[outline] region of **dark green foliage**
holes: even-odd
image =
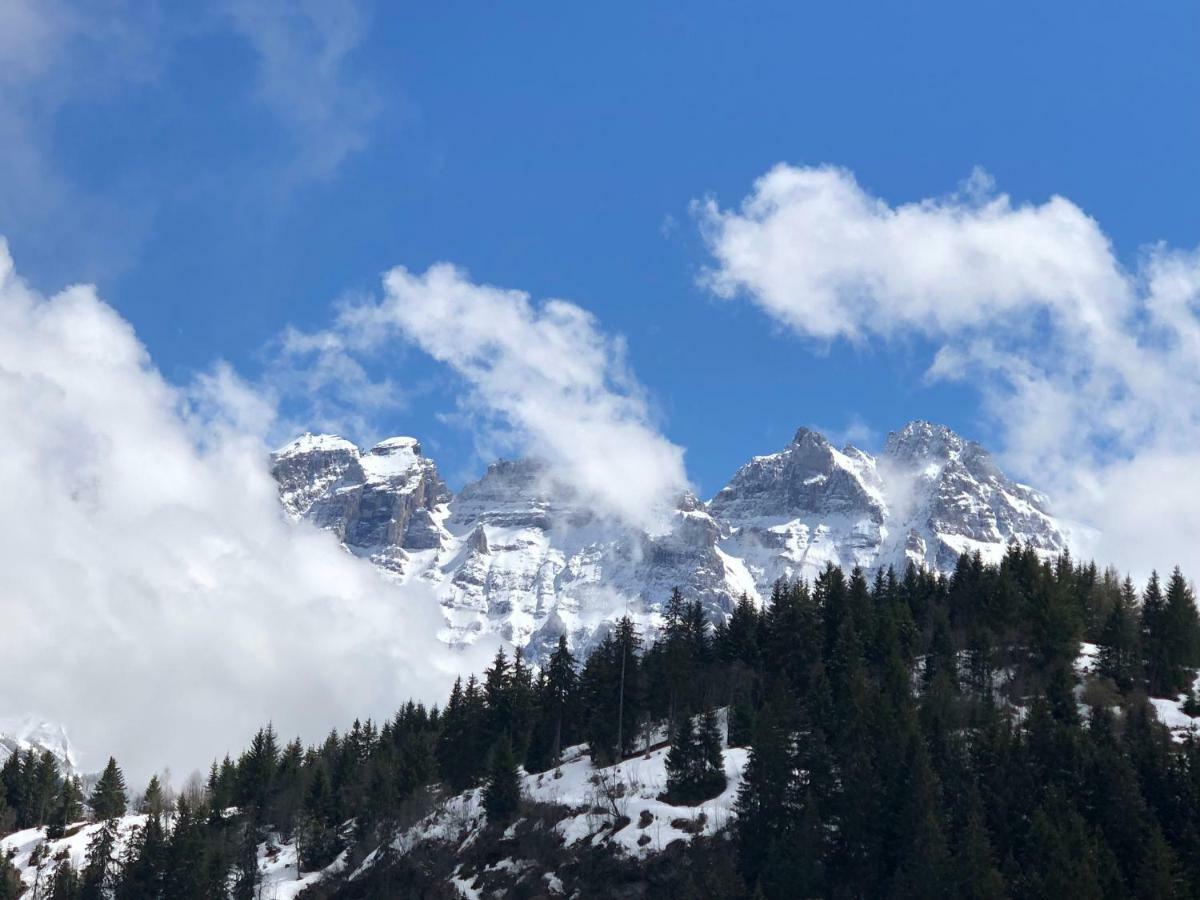
[[[24,888],[17,870],[4,855],[0,853],[0,900],[17,900],[24,892]]]
[[[42,896],[50,900],[76,900],[80,897],[82,890],[82,882],[80,876],[71,863],[69,853],[63,850],[57,858],[47,886]],[[5,895],[0,887],[0,898]]]
[[[78,778],[69,776],[62,779],[57,792],[57,797],[47,824],[47,837],[52,840],[63,837],[68,826],[81,818],[83,811],[83,790]]]
[[[532,771],[542,771],[559,763],[563,747],[574,743],[578,727],[578,678],[575,661],[564,635],[560,637],[556,649],[547,662],[534,689],[536,708],[540,714],[533,716],[530,745],[526,755],[526,766]]]
[[[1098,639],[1100,650],[1097,662],[1098,672],[1102,677],[1111,679],[1116,688],[1121,691],[1128,691],[1140,684],[1143,664],[1141,658],[1137,614],[1137,601],[1132,582],[1127,579],[1117,595],[1101,629]]]
[[[124,776],[114,759],[110,757],[88,801],[96,820],[106,820],[116,818],[125,814],[128,802]]]
[[[709,709],[701,717],[699,728],[690,716],[681,718],[675,728],[671,748],[666,760],[667,775],[666,800],[672,803],[694,806],[721,793],[727,784],[718,723],[713,712]]]
[[[483,791],[483,807],[490,824],[505,824],[515,816],[520,802],[520,778],[513,756],[511,744],[507,736],[502,734],[492,752],[488,778]]]
[[[116,855],[116,844],[118,836],[118,820],[114,817],[108,815],[90,839],[87,848],[86,859],[80,881],[80,896],[86,900],[103,900],[114,890],[118,875],[118,861]]]
[[[600,762],[612,762],[632,752],[637,742],[638,725],[643,715],[645,701],[642,662],[640,655],[641,638],[631,620],[626,617],[619,622],[615,630],[604,638],[587,660],[580,678],[580,700],[584,713],[582,736],[588,744],[593,760]]]
[[[1176,740],[1158,722],[1146,696],[1188,696],[1190,707],[1200,706],[1191,687],[1200,658],[1200,630],[1191,589],[1177,569],[1163,585],[1155,575],[1141,597],[1114,573],[1013,545],[997,566],[964,555],[949,578],[908,566],[903,573],[826,570],[810,584],[779,582],[764,609],[743,597],[725,620],[710,626],[700,605],[675,593],[666,602],[663,631],[646,648],[632,621],[624,619],[582,660],[575,659],[565,638],[535,672],[519,654],[498,653],[482,678],[456,682],[444,711],[408,703],[380,727],[362,720],[313,747],[279,741],[270,725],[255,734],[244,753],[211,765],[206,792],[193,790],[169,817],[169,790],[153,778],[138,808],[150,816],[117,859],[114,820],[127,806],[121,771],[111,759],[89,800],[98,821],[82,872],[59,860],[43,859],[41,896],[139,898],[254,897],[257,848],[262,840],[296,838],[302,871],[325,868],[345,850],[352,866],[426,813],[439,794],[481,786],[490,828],[469,853],[475,872],[488,870],[489,890],[518,897],[542,887],[541,872],[556,871],[581,896],[608,896],[635,883],[649,897],[1191,897],[1200,881],[1200,740]],[[596,765],[642,754],[669,733],[667,800],[694,808],[726,787],[717,710],[728,710],[728,746],[750,748],[729,831],[640,861],[622,860],[589,841],[565,849],[552,826],[554,813],[521,801],[517,762],[538,773],[558,765],[566,747],[586,741]],[[48,754],[22,752],[0,765],[0,830],[46,825],[59,835],[80,815],[79,787]],[[355,881],[330,882],[323,896],[445,895],[448,875],[461,863],[451,848],[418,847]],[[510,884],[493,864],[501,855],[538,861],[527,884]],[[1080,682],[1075,665],[1081,640],[1099,645],[1094,672]],[[15,894],[11,868],[0,860],[0,900]]]

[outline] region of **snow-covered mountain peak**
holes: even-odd
[[[878,489],[874,460],[859,450],[850,455],[837,450],[822,434],[802,427],[788,446],[777,453],[755,457],[735,473],[730,482],[709,502],[709,509],[717,518],[773,517],[864,510],[871,516],[882,517],[884,504]]]
[[[13,753],[31,750],[39,754],[47,750],[56,758],[63,769],[73,775],[77,770],[77,759],[64,726],[32,715],[17,717],[0,718],[0,764]]]
[[[347,440],[336,435],[305,433],[277,450],[272,455],[275,459],[314,453],[345,452],[358,455],[358,447]]]
[[[967,444],[958,434],[948,427],[923,420],[914,420],[898,431],[889,433],[885,443],[883,454],[895,460],[917,463],[924,461],[944,461],[956,457],[963,451]]]
[[[420,443],[415,438],[402,436],[389,438],[373,446],[367,452],[360,455],[359,462],[368,480],[387,480],[419,478],[423,472],[436,470],[433,462],[423,457]]]
[[[707,505],[686,492],[654,533],[597,513],[584,494],[554,478],[550,468],[534,459],[500,460],[453,496],[414,437],[391,438],[365,451],[334,435],[306,435],[273,455],[273,469],[286,511],[334,533],[351,552],[370,560],[398,581],[419,579],[438,593],[447,622],[441,636],[452,645],[467,644],[490,632],[525,647],[533,658],[552,648],[561,633],[584,649],[628,610],[646,629],[658,626],[662,604],[675,586],[702,603],[711,618],[721,619],[743,592],[762,599],[779,576],[814,578],[828,563],[869,569],[912,562],[948,572],[963,549],[998,558],[1011,540],[1026,541],[1049,554],[1066,546],[1063,532],[1048,512],[1044,496],[1005,477],[985,449],[944,427],[919,420],[890,435],[879,458],[850,445],[839,450],[820,432],[801,427],[786,448],[747,461]]]
[[[351,442],[332,435],[306,435],[272,455],[272,472],[279,485],[282,502],[288,513],[334,532],[349,550],[376,563],[389,574],[400,575],[407,569],[411,552],[440,548],[448,536],[441,525],[450,495],[433,461],[423,455],[418,441],[410,437],[390,438],[363,452]]]

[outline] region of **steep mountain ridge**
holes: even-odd
[[[707,505],[691,494],[682,495],[663,534],[654,534],[598,514],[535,460],[498,461],[479,479],[452,495],[414,437],[393,437],[364,451],[335,435],[304,435],[273,454],[272,465],[286,513],[333,532],[349,551],[369,560],[397,582],[419,579],[439,596],[446,622],[440,636],[450,645],[464,645],[492,632],[540,657],[564,634],[585,649],[626,611],[650,631],[659,625],[662,605],[673,587],[700,601],[714,621],[728,613],[742,592],[760,601],[779,577],[813,577],[829,563],[867,569],[912,563],[947,572],[963,549],[996,560],[1013,539],[1051,554],[1066,547],[1065,528],[1048,512],[1045,496],[1004,476],[985,449],[940,425],[916,420],[889,436],[879,458],[849,445],[838,450],[820,433],[802,427],[782,451],[752,458]]]
[[[77,760],[66,730],[63,725],[27,715],[22,717],[0,717],[0,765],[13,753],[23,753],[31,750],[39,754],[48,751],[54,756],[63,771],[73,774],[77,773]]]

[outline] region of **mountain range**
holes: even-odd
[[[587,648],[626,612],[652,633],[661,621],[661,609],[673,588],[700,602],[714,622],[728,614],[742,593],[761,603],[777,578],[815,577],[828,563],[871,570],[911,563],[948,573],[961,553],[979,551],[986,560],[996,560],[1014,539],[1050,555],[1067,547],[1067,527],[1051,514],[1046,496],[1005,476],[986,449],[940,425],[918,420],[889,435],[878,457],[849,445],[839,449],[818,432],[802,427],[781,451],[750,459],[708,503],[685,492],[656,533],[600,514],[572,486],[556,479],[546,465],[530,459],[496,461],[480,479],[452,493],[415,437],[392,437],[365,450],[336,435],[303,435],[272,454],[272,469],[286,514],[332,532],[348,551],[371,562],[395,582],[427,585],[436,594],[446,620],[439,636],[450,646],[462,646],[491,633],[524,648],[530,659],[542,658],[564,633],[576,648]]]

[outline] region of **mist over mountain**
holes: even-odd
[[[469,645],[485,635],[498,635],[540,660],[564,634],[575,647],[589,648],[625,613],[653,633],[662,625],[662,607],[674,587],[701,603],[710,621],[724,621],[742,593],[761,605],[779,578],[812,580],[829,565],[903,571],[909,563],[948,574],[961,553],[976,553],[995,563],[1014,540],[1049,556],[1067,548],[1069,530],[1052,515],[1046,496],[1005,476],[986,449],[933,422],[913,421],[890,435],[878,457],[850,445],[837,449],[820,433],[803,427],[781,451],[751,458],[708,503],[683,492],[661,531],[651,532],[593,508],[574,485],[563,482],[536,459],[500,460],[456,494],[450,491],[415,437],[393,437],[365,450],[337,436],[306,434],[272,454],[272,470],[287,514],[332,532],[352,554],[370,561],[396,582],[427,585],[437,593],[445,621],[439,637],[451,646]]]

